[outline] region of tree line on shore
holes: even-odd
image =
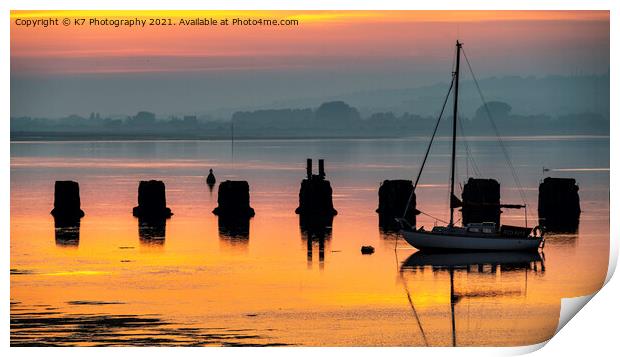
[[[103,117],[98,113],[92,113],[88,118],[75,115],[57,119],[20,117],[11,118],[11,140],[29,139],[78,138],[121,138],[125,139],[156,138],[184,139],[219,138],[299,138],[322,137],[401,137],[430,135],[437,120],[436,116],[424,116],[408,113],[398,115],[391,112],[380,112],[363,117],[357,109],[342,101],[324,102],[316,108],[292,109],[268,109],[234,112],[229,120],[217,120],[189,115],[178,117],[158,118],[154,112],[141,111],[132,116],[120,117]],[[597,135],[609,135],[609,119],[597,113],[578,113],[552,116],[548,114],[528,115],[515,114],[509,104],[495,100],[479,107],[471,117],[461,117],[460,130],[466,135],[489,135],[494,133],[493,126],[489,121],[490,117],[502,135],[574,135],[578,134]],[[447,129],[450,123],[451,112],[447,109],[440,130]]]

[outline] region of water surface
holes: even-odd
[[[242,345],[380,346],[519,345],[541,342],[551,337],[557,326],[561,298],[589,294],[600,288],[606,273],[609,249],[609,139],[605,137],[517,137],[504,139],[528,202],[529,225],[535,224],[538,185],[543,176],[542,167],[555,169],[544,176],[575,177],[580,187],[582,214],[578,233],[549,236],[541,259],[532,258],[451,269],[438,267],[443,258],[421,257],[394,233],[380,231],[376,212],[378,186],[383,179],[411,179],[417,172],[427,142],[424,138],[380,140],[310,140],[236,141],[233,149],[228,141],[94,142],[16,142],[11,144],[11,344],[17,345]],[[306,158],[324,158],[338,213],[326,234],[309,238],[301,230],[295,210]],[[475,138],[459,149],[458,183],[477,173],[500,180],[503,203],[520,203],[520,194],[495,139]],[[449,141],[441,138],[434,148],[417,193],[418,208],[429,215],[418,215],[418,226],[430,227],[448,217]],[[247,233],[218,227],[218,219],[210,212],[217,206],[217,187],[211,193],[204,181],[211,167],[219,180],[237,179],[250,181],[252,207],[257,211]],[[166,182],[168,205],[175,215],[166,222],[161,240],[142,235],[131,210],[137,203],[138,181],[155,178]],[[78,230],[56,237],[51,211],[55,180],[75,180],[80,183],[82,208],[86,213]],[[524,224],[523,211],[505,210],[502,223]],[[360,254],[361,245],[374,245],[374,255]],[[454,300],[454,329],[451,321],[451,274]]]

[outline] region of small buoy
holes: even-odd
[[[209,169],[209,173],[206,179],[206,183],[211,186],[215,185],[216,181],[216,179],[213,173],[213,170],[211,169]]]
[[[361,253],[364,254],[373,254],[375,250],[374,247],[370,246],[362,246],[361,249]]]

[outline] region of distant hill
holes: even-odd
[[[524,115],[532,115],[545,114],[553,116],[567,115],[579,113],[594,113],[609,118],[610,83],[609,75],[582,75],[574,76],[522,77],[516,76],[487,78],[478,81],[486,101],[500,101],[510,103],[514,112]],[[388,90],[373,90],[361,91],[324,98],[320,97],[281,101],[268,104],[265,108],[297,108],[314,107],[317,103],[336,100],[343,101],[358,109],[363,116],[368,116],[373,113],[390,111],[398,115],[408,112],[423,116],[434,115],[440,110],[441,103],[450,83],[439,83],[433,85],[420,87]],[[472,80],[462,80],[459,93],[461,112],[464,116],[472,117],[475,111],[482,103]]]

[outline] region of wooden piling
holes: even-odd
[[[578,228],[581,210],[580,207],[579,188],[574,178],[554,178],[548,177],[539,185],[538,208],[539,224],[545,227],[545,230],[555,232],[575,232]]]
[[[252,217],[256,214],[254,210],[250,205],[250,200],[249,185],[247,181],[228,181],[221,182],[218,189],[218,206],[213,211],[213,213],[219,216],[226,216],[242,218],[243,217]]]
[[[306,169],[307,179],[311,179],[312,177],[312,159],[310,158],[307,159]]]
[[[500,204],[500,183],[494,179],[480,179],[470,178],[463,187],[462,198],[462,223],[465,225],[472,223],[495,222],[499,228],[500,222],[501,207]]]
[[[397,218],[405,218],[414,228],[416,224],[416,214],[419,213],[416,209],[416,197],[413,191],[413,185],[411,180],[384,180],[381,184],[378,192],[379,200],[379,204],[376,212],[379,213],[379,225],[382,230],[387,231],[396,231],[400,229],[400,225],[396,221]],[[405,214],[405,208],[409,205]]]
[[[332,216],[338,213],[333,207],[331,183],[325,179],[324,159],[319,159],[319,175],[312,175],[312,160],[307,158],[307,164],[306,168],[307,174],[307,178],[302,180],[299,195],[299,205],[295,212],[300,215],[313,216]]]
[[[71,222],[78,220],[84,216],[84,213],[81,209],[81,205],[79,189],[79,184],[74,181],[56,181],[54,189],[54,206],[51,213],[62,226],[64,220]]]
[[[138,206],[133,208],[133,216],[141,218],[150,219],[169,218],[172,214],[170,208],[166,207],[165,185],[163,181],[151,180],[149,181],[140,181],[138,189]]]

